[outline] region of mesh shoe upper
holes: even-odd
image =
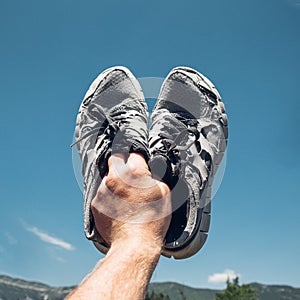
[[[149,158],[148,147],[148,126],[147,122],[148,118],[147,106],[140,86],[138,82],[128,69],[124,67],[115,67],[106,70],[97,77],[88,90],[80,107],[76,124],[75,135],[77,147],[82,161],[82,173],[84,177],[84,227],[86,236],[94,241],[97,248],[104,253],[108,251],[108,246],[98,233],[94,225],[94,221],[90,208],[91,201],[94,198],[102,180],[108,170],[107,161],[112,152],[124,153],[125,155],[131,152],[137,152],[142,154],[147,162]]]
[[[172,200],[173,212],[171,224],[166,237],[166,243],[163,254],[177,258],[186,258],[196,253],[203,245],[206,239],[210,221],[210,211],[211,189],[213,178],[222,159],[227,144],[227,118],[224,112],[224,107],[219,94],[211,82],[205,77],[193,69],[182,67],[172,70],[164,82],[156,105],[151,116],[152,122],[149,137],[149,146],[151,157],[149,164],[151,172],[168,184],[172,191]]]

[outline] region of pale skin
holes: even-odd
[[[95,197],[92,202],[91,207],[97,230],[104,239],[110,246],[108,253],[96,266],[83,282],[67,297],[68,300],[83,299],[95,300],[106,299],[139,300],[144,299],[149,281],[158,262],[164,242],[164,238],[170,223],[171,206],[170,191],[167,185],[153,178],[142,155],[135,153],[131,153],[127,160],[120,154],[110,156],[108,163],[109,172],[102,182]],[[129,219],[110,217],[103,213],[104,200],[110,203],[117,203],[121,199],[131,204],[148,203],[162,199],[164,204],[160,208],[159,219],[155,218],[157,211],[149,206],[148,212],[144,216],[141,210],[128,211]],[[135,216],[139,216],[139,222],[132,221]],[[116,213],[118,217],[118,207],[114,207]],[[122,218],[125,212],[122,211]]]

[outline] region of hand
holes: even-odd
[[[141,155],[132,152],[126,162],[122,155],[112,155],[108,161],[109,171],[107,175],[103,180],[91,205],[96,227],[99,233],[111,247],[104,259],[103,258],[88,277],[69,295],[66,299],[123,299],[129,300],[144,299],[148,283],[160,257],[164,239],[170,223],[171,211],[170,191],[167,185],[152,178],[145,161]]]
[[[131,153],[126,163],[124,156],[120,154],[111,156],[108,161],[109,172],[102,182],[99,188],[96,196],[91,203],[91,207],[97,230],[106,242],[111,246],[118,243],[118,241],[123,241],[120,244],[124,245],[124,240],[128,240],[131,245],[136,242],[141,246],[144,244],[145,248],[158,249],[161,251],[166,233],[170,224],[171,212],[170,190],[167,185],[157,180],[153,179],[144,158],[139,154],[135,153]]]

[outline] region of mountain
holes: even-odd
[[[0,276],[0,300],[32,300],[59,300],[64,299],[66,295],[72,291],[76,287],[66,287],[56,288],[40,283],[27,281],[19,279],[15,279],[7,276]]]
[[[52,287],[41,283],[22,280],[0,275],[0,300],[63,300],[76,286],[68,287]],[[181,284],[170,282],[165,282],[163,283],[151,283],[148,290],[149,296],[153,292],[157,295],[162,294],[169,297],[170,300],[214,300],[215,295],[218,290],[192,288]],[[257,289],[260,300],[300,300],[300,288],[294,288],[289,286],[279,285],[264,285],[257,283],[252,283],[251,286]]]
[[[158,294],[162,293],[164,295],[168,296],[172,300],[214,300],[215,298],[215,294],[220,290],[203,289],[197,288],[193,288],[180,284],[172,282],[166,282],[162,283],[151,283],[148,289],[148,293],[151,295],[152,291],[156,293],[154,294]]]
[[[164,283],[152,283],[148,290],[151,293],[153,291],[157,294],[161,293],[167,296],[172,300],[215,300],[215,294],[220,290],[204,289],[192,288],[187,286],[176,283],[168,282]],[[249,285],[253,288],[257,289],[259,298],[261,300],[300,300],[300,288],[294,288],[289,286],[281,285],[265,285],[257,283],[253,283]]]
[[[250,287],[255,288],[258,290],[259,299],[264,300],[300,300],[300,288],[295,288],[290,286],[282,285],[264,285],[257,283],[252,283]]]

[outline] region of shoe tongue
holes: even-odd
[[[148,164],[153,177],[158,180],[159,180],[167,184],[171,190],[175,186],[178,180],[178,176],[173,175],[171,164],[168,158],[160,154],[156,155],[150,159]]]

